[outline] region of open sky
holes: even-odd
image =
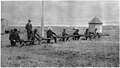
[[[88,22],[96,16],[104,23],[102,24],[119,24],[119,2],[117,1],[45,1],[44,4],[44,21],[45,25],[68,25],[72,26],[73,25],[84,26],[88,26]],[[7,19],[10,23],[10,25],[24,25],[26,24],[28,19],[31,19],[33,25],[39,25],[41,24],[42,10],[42,2],[40,1],[2,1],[1,4],[1,18],[3,18]]]

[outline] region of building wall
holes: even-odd
[[[100,24],[89,24],[89,28],[90,32],[94,32],[94,31],[97,27],[97,32],[100,33],[102,33],[102,25]]]
[[[90,32],[94,32],[95,26],[96,25],[90,24],[89,25],[89,30]]]
[[[4,20],[1,21],[1,33],[5,33],[5,30],[8,29],[8,21],[4,19]]]

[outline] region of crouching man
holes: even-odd
[[[74,37],[73,36],[73,40],[79,40],[80,37],[79,34],[80,36],[79,31],[78,29],[72,34],[75,35],[79,35]]]
[[[62,41],[64,41],[62,42],[68,41],[69,37],[65,38],[64,37],[69,35],[66,33],[66,29],[63,29],[62,35],[63,37]]]
[[[57,35],[53,32],[51,27],[49,27],[46,33],[47,34],[47,38],[52,38],[54,39],[55,43],[57,43],[57,36],[56,38]],[[47,42],[48,43],[50,43],[50,39],[48,39]]]
[[[101,34],[97,32],[97,27],[94,32],[94,36],[93,39],[96,39],[96,37],[98,38],[102,37],[99,35]]]
[[[33,30],[31,36],[30,40],[31,38],[31,43],[29,44],[34,45],[35,40],[37,40],[39,43],[40,45],[41,38],[39,34],[37,33],[37,29],[34,29],[34,32]]]
[[[20,37],[18,33],[17,29],[13,29],[15,30],[11,32],[9,38],[11,45],[12,46],[16,46],[16,42],[20,42],[21,45],[22,41],[21,42]]]

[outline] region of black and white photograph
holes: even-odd
[[[60,1],[54,0],[42,0],[38,1],[34,0],[16,1],[15,0],[5,1],[2,0],[1,3],[1,67],[55,67],[118,67],[120,66],[119,62],[119,37],[120,33],[119,26],[119,0],[58,0]]]

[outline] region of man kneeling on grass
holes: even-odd
[[[12,46],[16,46],[16,42],[20,42],[21,45],[22,41],[21,42],[20,37],[18,33],[17,29],[14,29],[14,31],[11,31],[9,38],[11,45]]]
[[[66,29],[63,29],[62,35],[63,37],[62,41],[64,41],[62,42],[68,41],[69,37],[65,37],[67,38],[64,37],[69,35],[66,33]]]
[[[53,32],[51,27],[49,27],[46,33],[47,34],[47,38],[52,38],[54,39],[55,43],[57,43],[57,36],[56,38],[57,35]],[[47,42],[48,43],[50,43],[50,39],[48,39]]]
[[[76,31],[73,33],[73,35],[77,35],[75,37],[73,37],[73,40],[79,40],[80,37],[79,35],[81,35],[79,34],[79,30],[77,28]],[[77,36],[78,35],[78,36]]]

